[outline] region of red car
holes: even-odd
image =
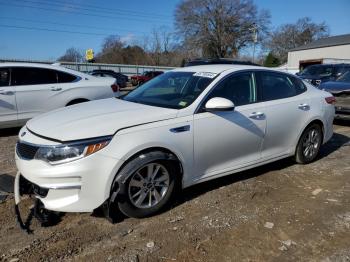
[[[142,84],[157,76],[164,73],[162,72],[164,71],[143,71],[145,72],[141,75],[137,75],[131,76],[131,82],[133,86],[141,85]]]

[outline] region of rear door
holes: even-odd
[[[18,111],[18,120],[26,120],[31,118],[41,113],[48,111],[52,107],[51,100],[50,102],[52,96],[56,96],[61,90],[61,88],[57,87],[57,75],[55,70],[46,69],[42,68],[30,67],[13,67],[11,77],[11,84],[16,92],[16,96]]]
[[[282,155],[289,154],[291,150],[294,150],[296,141],[301,130],[304,126],[308,119],[310,107],[310,102],[305,92],[306,88],[300,79],[287,74],[268,71],[260,71],[257,75],[258,84],[262,94],[262,98],[264,106],[264,111],[266,115],[266,120],[267,128],[262,150],[262,158],[273,158]]]
[[[3,127],[16,123],[17,119],[17,109],[15,96],[15,92],[14,88],[10,85],[10,72],[9,68],[0,68],[0,127]]]

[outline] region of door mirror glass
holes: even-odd
[[[215,111],[230,111],[234,110],[234,103],[228,99],[220,97],[213,97],[215,98],[211,98],[206,104],[205,107],[206,111],[210,111],[208,112]]]

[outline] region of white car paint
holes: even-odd
[[[76,71],[65,68],[58,65],[52,65],[29,63],[0,63],[0,70],[4,68],[22,68],[24,67],[49,69],[73,75],[77,77],[77,81],[66,83],[38,84],[34,85],[17,85],[13,83],[9,86],[0,86],[0,128],[19,126],[23,125],[26,121],[40,114],[59,108],[64,107],[69,103],[75,100],[83,99],[88,101],[93,100],[119,96],[119,92],[114,93],[111,87],[116,81],[112,78],[99,78]]]
[[[323,122],[323,143],[327,142],[333,134],[332,125],[334,114],[334,106],[326,103],[325,98],[330,96],[328,92],[321,91],[306,83],[307,91],[299,95],[282,99],[251,104],[235,107],[234,111],[210,112],[197,113],[198,108],[214,86],[230,74],[244,70],[271,70],[259,67],[231,65],[208,65],[174,69],[179,72],[208,72],[218,75],[190,106],[182,109],[170,109],[146,105],[114,99],[108,99],[91,102],[53,111],[30,120],[21,130],[19,136],[20,142],[38,145],[59,145],[83,139],[106,136],[114,136],[105,148],[89,156],[70,162],[53,165],[38,159],[29,160],[23,159],[16,153],[16,164],[20,174],[33,183],[49,190],[48,195],[41,199],[47,209],[65,212],[89,212],[101,205],[110,196],[111,184],[123,164],[140,151],[151,148],[164,148],[172,152],[180,160],[183,170],[182,188],[187,187],[197,183],[240,171],[294,155],[297,142],[303,131],[314,119]],[[175,133],[171,131],[176,127],[189,126],[187,132]],[[309,108],[300,108],[306,102]]]

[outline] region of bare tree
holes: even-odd
[[[84,58],[83,53],[82,51],[77,49],[73,47],[71,47],[65,51],[65,54],[57,59],[58,61],[67,62],[82,62]]]
[[[264,46],[269,50],[282,62],[286,62],[287,60],[288,51],[294,48],[298,47],[329,35],[329,27],[323,22],[318,24],[311,21],[310,17],[305,17],[300,19],[294,24],[285,24],[278,27],[271,35],[265,43]]]
[[[102,48],[100,53],[96,55],[96,61],[98,62],[111,63],[123,63],[122,51],[124,47],[125,44],[123,43],[118,35],[112,35],[105,38],[102,44]]]
[[[193,49],[201,49],[202,56],[219,57],[235,57],[240,50],[253,42],[252,32],[251,31],[252,27],[257,27],[261,36],[267,32],[270,19],[270,15],[266,10],[258,11],[257,7],[252,0],[183,0],[177,7],[175,13],[176,27],[178,32],[183,38],[185,45]]]

